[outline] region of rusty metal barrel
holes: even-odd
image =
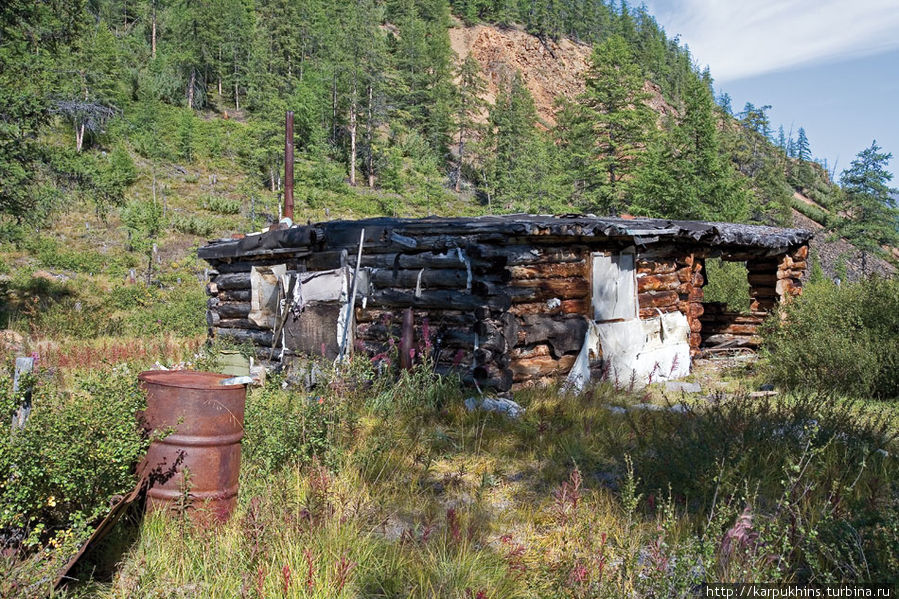
[[[204,519],[207,514],[220,521],[226,520],[236,506],[247,386],[240,384],[220,385],[229,375],[195,371],[147,371],[139,375],[140,386],[147,392],[147,409],[142,413],[143,426],[151,432],[151,443],[140,469],[150,477],[146,511],[180,509],[189,510],[192,518]]]

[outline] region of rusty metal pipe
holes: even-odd
[[[147,392],[147,407],[142,416],[143,426],[154,436],[141,467],[149,472],[147,511],[185,509],[196,520],[206,520],[209,516],[218,521],[226,521],[237,504],[237,498],[246,393],[244,384],[220,385],[230,375],[192,371],[147,371],[139,375],[140,386]]]
[[[294,115],[293,111],[286,111],[285,120],[285,171],[284,194],[284,205],[283,216],[294,220]]]

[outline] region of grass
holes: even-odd
[[[61,596],[136,597],[679,597],[705,580],[896,582],[899,511],[896,423],[878,412],[833,398],[797,395],[756,399],[741,395],[669,410],[630,409],[620,415],[609,406],[632,406],[648,398],[599,385],[580,398],[551,389],[522,392],[515,397],[528,410],[520,420],[464,409],[465,391],[450,379],[435,379],[422,369],[393,383],[383,379],[372,387],[356,384],[372,373],[359,362],[353,371],[310,394],[282,388],[278,379],[251,393],[248,403],[239,507],[227,525],[211,528],[193,527],[183,513],[145,518],[134,542],[125,545],[112,580],[91,579]]]

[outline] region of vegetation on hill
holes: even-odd
[[[625,211],[654,216],[789,223],[793,188],[807,189],[826,207],[843,197],[811,157],[807,135],[774,138],[765,107],[749,104],[735,116],[726,96],[714,102],[711,74],[697,71],[687,48],[669,38],[646,9],[604,2],[497,2],[486,0],[437,0],[337,2],[314,0],[295,6],[270,0],[184,3],[104,1],[32,3],[15,0],[2,9],[0,56],[3,60],[0,135],[0,211],[5,237],[15,236],[10,223],[42,222],[84,201],[103,216],[131,201],[158,201],[167,168],[201,165],[214,173],[226,169],[239,180],[230,193],[243,211],[258,200],[268,218],[275,217],[282,176],[283,112],[291,108],[295,113],[300,215],[423,214],[451,206],[455,212],[515,211],[616,213]],[[498,100],[490,106],[482,100],[483,80],[476,60],[456,61],[447,32],[454,19],[521,27],[543,40],[565,37],[595,45],[582,97],[560,99],[557,126],[539,122],[527,89],[514,73],[501,82]],[[171,216],[173,228],[203,236],[219,228],[192,215]],[[661,118],[644,104],[646,79],[656,85],[674,112]],[[849,209],[839,213],[850,222],[871,211]],[[847,201],[855,207],[861,199],[850,194]]]

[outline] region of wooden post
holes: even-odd
[[[30,386],[24,391],[22,404],[16,409],[12,419],[12,429],[23,429],[30,414],[32,408],[31,399],[31,390]],[[15,366],[13,388],[13,393],[15,397],[20,389],[22,378],[33,371],[34,362],[34,358],[30,357],[16,357]]]

